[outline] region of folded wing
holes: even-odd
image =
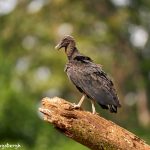
[[[91,62],[87,62],[82,65],[78,65],[80,66],[73,69],[68,69],[67,73],[70,79],[80,91],[82,91],[90,98],[96,100],[96,102],[100,104],[104,109],[113,109],[117,111],[117,107],[120,107],[119,101],[115,90],[112,82],[106,74],[101,68],[100,66]]]

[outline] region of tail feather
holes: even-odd
[[[108,109],[108,106],[106,105],[98,104],[104,109]]]
[[[117,106],[113,105],[108,105],[109,111],[112,113],[117,113]]]
[[[113,105],[106,105],[98,104],[104,109],[110,109],[108,110],[112,113],[117,113],[117,106]]]

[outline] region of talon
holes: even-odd
[[[78,105],[74,103],[71,104],[69,109],[71,110],[75,109],[79,109],[80,108],[79,105]]]
[[[70,109],[69,107],[70,110],[77,109],[82,110],[81,106],[77,104],[73,103],[74,104],[70,105]]]
[[[92,112],[93,115],[98,115],[100,114],[96,112]]]
[[[86,95],[84,94],[80,100],[78,104],[72,103],[72,108],[77,109],[81,109],[81,104],[82,104],[84,100]]]
[[[80,107],[80,106],[75,104],[73,107],[76,109],[79,109]]]
[[[81,107],[77,104],[73,103],[72,106],[72,108],[77,109],[79,109]]]

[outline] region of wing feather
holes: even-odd
[[[101,68],[100,66],[95,64],[91,62],[89,62],[89,63],[77,65],[77,64],[73,67],[68,67],[68,69],[66,71],[68,76],[73,83],[83,91],[86,95],[92,99],[96,100],[99,104],[104,105],[109,105],[120,106],[118,98],[112,82],[106,74]]]

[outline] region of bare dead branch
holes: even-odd
[[[93,150],[150,150],[150,146],[145,143],[145,142],[135,135],[123,128],[110,121],[107,120],[97,115],[93,115],[92,113],[85,111],[81,110],[73,109],[72,104],[60,98],[56,97],[52,98],[44,98],[42,101],[42,108],[38,108],[40,109],[38,110],[44,114],[44,120],[49,122],[53,124],[56,128],[67,136],[84,145]]]

